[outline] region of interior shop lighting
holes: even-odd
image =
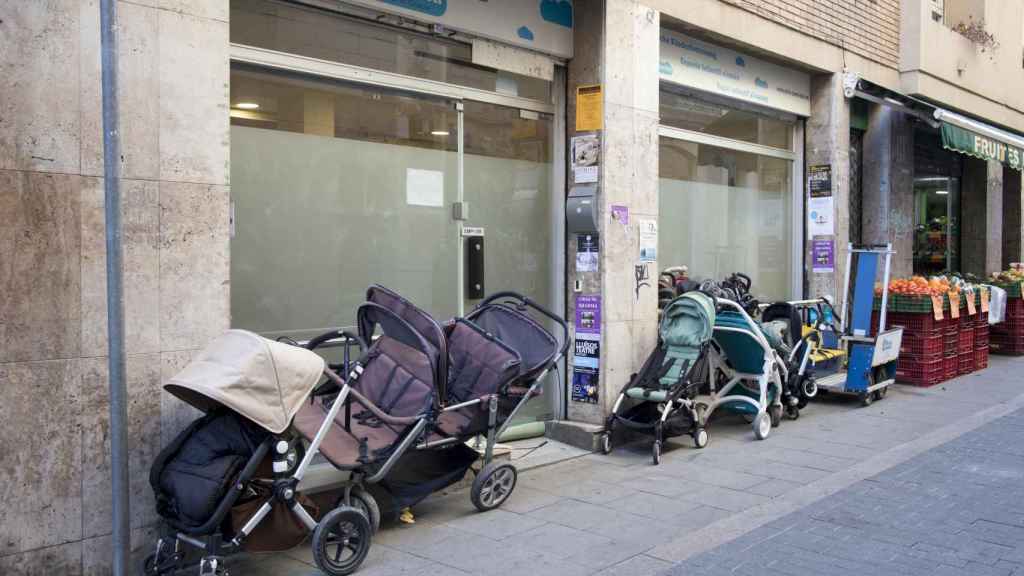
[[[948,195],[948,190],[937,190],[934,192],[938,195]]]
[[[434,136],[447,136],[450,134],[449,131],[445,130],[434,130],[429,133]]]
[[[240,102],[235,104],[236,108],[244,110],[255,110],[260,108],[259,104],[255,102]]]

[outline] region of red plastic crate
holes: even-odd
[[[975,369],[975,356],[973,350],[964,354],[958,355],[958,375],[964,375],[973,372]]]
[[[984,348],[980,348],[975,350],[975,370],[981,370],[987,368],[989,359],[989,351],[988,346]]]
[[[958,334],[958,338],[957,351],[958,355],[962,355],[974,351],[974,330],[972,326],[961,330]]]
[[[1024,355],[1024,339],[1003,332],[999,332],[994,329],[990,332],[989,343],[989,350],[991,354],[1018,356]]]
[[[903,336],[900,353],[902,356],[925,360],[931,360],[942,357],[945,351],[945,345],[944,336],[940,335],[921,337],[915,334],[905,332]]]
[[[1007,302],[1005,320],[1008,322],[1015,320],[1020,321],[1024,321],[1024,299],[1010,298]]]
[[[956,357],[958,350],[958,342],[959,338],[957,333],[943,335],[944,347],[944,357]]]
[[[959,368],[958,359],[956,355],[947,357],[942,360],[944,380],[949,380],[957,376]]]
[[[921,362],[914,359],[906,358],[901,357],[897,363],[896,380],[901,382],[918,386],[931,386],[945,381],[944,361],[942,359],[925,362]]]
[[[985,324],[976,326],[974,329],[974,346],[976,350],[984,348],[988,348],[990,333],[990,328],[986,321]]]
[[[888,328],[898,326],[904,328],[904,336],[913,335],[920,337],[926,337],[938,335],[948,328],[950,321],[948,317],[940,321],[936,321],[932,313],[920,313],[890,312],[887,316],[886,323]],[[872,322],[873,330],[877,325],[878,319],[876,315]]]

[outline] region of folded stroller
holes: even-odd
[[[655,465],[660,464],[662,445],[665,438],[689,434],[697,448],[705,447],[709,443],[704,418],[694,400],[704,379],[702,375],[716,314],[713,298],[701,292],[687,292],[667,305],[663,311],[659,326],[659,342],[642,367],[621,390],[606,423],[605,431],[601,438],[601,448],[605,454],[610,453],[613,433],[617,425],[653,435],[652,458]],[[620,412],[627,399],[639,402]]]

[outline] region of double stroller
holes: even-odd
[[[246,331],[231,330],[210,344],[192,363],[165,384],[165,390],[205,413],[161,452],[149,474],[159,513],[170,530],[144,564],[145,575],[168,575],[189,566],[187,549],[197,549],[200,576],[227,574],[223,558],[256,540],[281,541],[278,529],[298,536],[294,546],[311,530],[313,559],[320,570],[332,576],[352,574],[364,560],[380,518],[379,506],[368,487],[379,488],[391,496],[396,506],[408,506],[461,479],[479,457],[466,441],[485,434],[484,464],[472,484],[471,499],[480,511],[499,507],[516,487],[515,467],[492,460],[494,443],[517,412],[530,398],[539,394],[542,380],[566,353],[568,328],[563,320],[527,298],[507,291],[487,298],[471,314],[442,325],[391,290],[374,285],[356,314],[362,354],[340,375],[312,350],[266,339]],[[343,473],[342,491],[333,507],[321,516],[298,488],[317,454]],[[561,343],[542,326],[545,319],[557,323],[563,331]],[[311,349],[346,333],[333,332],[309,341]]]

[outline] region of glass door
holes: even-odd
[[[232,325],[273,337],[285,335],[300,340],[329,329],[353,325],[356,308],[364,301],[366,288],[375,282],[392,288],[442,320],[459,312],[458,260],[460,255],[457,231],[450,214],[458,189],[458,122],[455,101],[366,86],[234,66],[231,79],[231,173],[235,231],[231,243]]]
[[[959,202],[960,186],[958,178],[939,176],[914,178],[914,212],[915,216],[914,255],[914,273],[920,275],[934,275],[960,268],[959,247]]]
[[[561,272],[553,269],[555,244],[553,219],[558,217],[555,202],[562,201],[561,196],[552,193],[552,116],[486,103],[466,100],[463,104],[463,200],[468,209],[465,220],[459,223],[463,236],[463,306],[467,312],[478,303],[481,296],[507,290],[519,292],[550,308],[553,300],[554,275]],[[551,376],[544,389],[544,396],[530,401],[517,419],[517,423],[549,419],[553,416],[555,379]]]

